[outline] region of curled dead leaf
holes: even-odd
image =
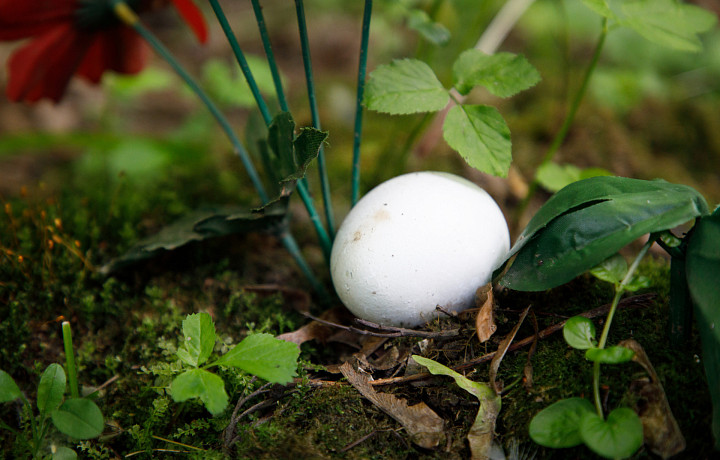
[[[493,312],[494,308],[494,301],[492,288],[492,284],[489,283],[477,289],[476,294],[476,304],[479,308],[475,325],[478,338],[482,343],[488,340],[498,328],[494,322],[494,316]]]

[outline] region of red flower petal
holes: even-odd
[[[194,4],[192,0],[172,0],[175,7],[183,18],[193,31],[200,43],[206,43],[208,36],[208,32],[206,23],[202,14],[198,7]]]
[[[134,30],[124,26],[118,26],[102,32],[97,36],[88,51],[76,74],[83,76],[93,83],[98,83],[103,73],[107,70],[128,74],[138,73],[144,67],[148,53],[148,48],[144,41]]]
[[[77,0],[0,0],[0,40],[14,40],[37,35],[50,28],[62,23],[72,23],[74,14],[77,4]]]
[[[81,62],[88,48],[92,43],[92,36],[75,30],[72,23],[62,23],[46,31],[12,54],[8,62],[9,72],[9,82],[6,90],[8,98],[13,101],[34,102],[42,98],[47,97],[56,102],[60,99],[73,75]]]

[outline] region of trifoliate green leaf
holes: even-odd
[[[443,109],[449,101],[448,93],[429,66],[424,62],[413,59],[402,59],[379,67],[371,73],[370,78],[365,89],[364,103],[368,108],[381,112],[393,114],[406,114],[422,112],[431,112]]]
[[[489,55],[477,49],[470,49],[462,53],[453,65],[453,75],[456,89],[463,95],[468,94],[474,87],[479,85],[483,86],[491,93],[499,97],[509,97],[536,84],[540,81],[540,73],[522,56],[510,53],[500,53]]]

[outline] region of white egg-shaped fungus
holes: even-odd
[[[440,314],[436,307],[457,312],[472,306],[477,288],[490,282],[493,272],[504,260],[509,250],[510,240],[507,223],[498,205],[484,189],[461,177],[443,172],[417,172],[396,177],[374,188],[353,207],[337,232],[331,255],[331,276],[337,294],[348,309],[359,318],[387,326],[414,327],[433,319]]]

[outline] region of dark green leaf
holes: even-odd
[[[107,275],[143,260],[155,257],[167,251],[171,251],[195,241],[202,241],[231,234],[258,231],[276,231],[284,226],[286,214],[285,208],[279,207],[264,210],[262,214],[247,212],[244,208],[234,207],[212,207],[193,212],[165,227],[159,232],[138,242],[123,255],[107,264],[100,269],[101,273]]]
[[[703,197],[690,187],[672,184],[662,181],[647,181],[616,177],[595,177],[573,183],[556,193],[536,214],[513,246],[508,257],[517,253],[517,257],[502,279],[501,284],[516,290],[544,290],[564,283],[593,267],[632,241],[645,234],[665,230],[676,226],[707,213],[707,205]]]
[[[43,373],[38,387],[37,400],[37,406],[41,414],[45,414],[59,408],[62,402],[66,387],[66,375],[61,365],[54,363],[49,365]]]
[[[604,281],[617,285],[619,285],[626,275],[628,270],[628,266],[624,257],[620,254],[616,253],[605,260],[590,270],[590,273],[597,278]]]
[[[476,49],[471,49],[463,52],[453,64],[453,76],[456,88],[460,94],[466,95],[476,86],[483,86],[492,94],[502,98],[509,97],[536,84],[540,81],[540,73],[522,56],[504,52],[490,55]]]
[[[302,128],[299,135],[293,140],[294,154],[294,163],[295,167],[293,172],[283,179],[283,182],[298,180],[304,177],[309,164],[316,158],[322,145],[328,137],[328,133],[312,128]]]
[[[217,360],[214,364],[238,368],[271,382],[288,384],[296,374],[299,351],[298,347],[293,343],[277,339],[269,334],[251,334]]]
[[[20,397],[22,393],[12,377],[4,371],[0,370],[0,403],[12,401]]]
[[[433,112],[443,109],[449,101],[449,94],[430,67],[422,61],[411,59],[395,60],[389,64],[380,66],[372,72],[366,86],[365,91],[364,103],[370,109],[381,112],[393,114],[406,114],[422,112]]]
[[[597,348],[591,348],[586,350],[585,356],[587,360],[608,364],[617,364],[631,361],[634,355],[634,351],[621,346],[611,346],[603,349]]]
[[[686,263],[687,281],[694,306],[696,321],[702,343],[702,357],[713,403],[713,421],[712,428],[715,439],[715,446],[720,450],[720,307],[720,288],[720,220],[720,208],[711,215],[700,219],[689,238]]]
[[[563,334],[564,338],[569,345],[576,349],[589,349],[596,346],[595,337],[596,332],[593,322],[588,318],[581,316],[574,316],[567,320],[567,321],[563,327]]]
[[[414,9],[409,12],[408,21],[408,27],[416,31],[426,40],[436,45],[444,45],[449,41],[451,34],[447,28],[441,24],[432,20],[425,11],[418,9]]]
[[[215,327],[211,317],[208,313],[203,312],[189,315],[182,323],[184,339],[177,351],[177,356],[186,363],[192,366],[197,367],[203,364],[208,359],[214,348],[216,339]]]
[[[580,432],[583,442],[597,454],[607,458],[628,458],[639,449],[643,442],[643,428],[641,420],[635,412],[627,408],[618,408],[608,414],[607,420],[603,420],[599,415],[593,412],[584,414],[580,422]]]
[[[535,415],[529,424],[529,434],[533,441],[545,447],[560,448],[577,446],[583,442],[579,430],[579,422],[586,414],[595,414],[595,410],[591,403],[583,398],[574,397],[555,402]]]
[[[83,398],[68,399],[56,410],[51,413],[52,422],[58,430],[67,435],[77,439],[89,439],[97,437],[101,434],[104,428],[104,421],[103,416],[99,408],[93,401]]]
[[[443,134],[446,142],[462,156],[470,166],[486,173],[502,177],[506,177],[512,159],[510,133],[509,129],[499,112],[493,107],[481,105],[464,105],[452,107],[447,116],[443,126]]]
[[[209,412],[214,415],[220,414],[224,411],[228,404],[229,399],[225,389],[223,380],[218,376],[203,369],[191,369],[177,376],[172,382],[170,388],[170,393],[174,401],[179,402],[194,398],[199,397]]]

